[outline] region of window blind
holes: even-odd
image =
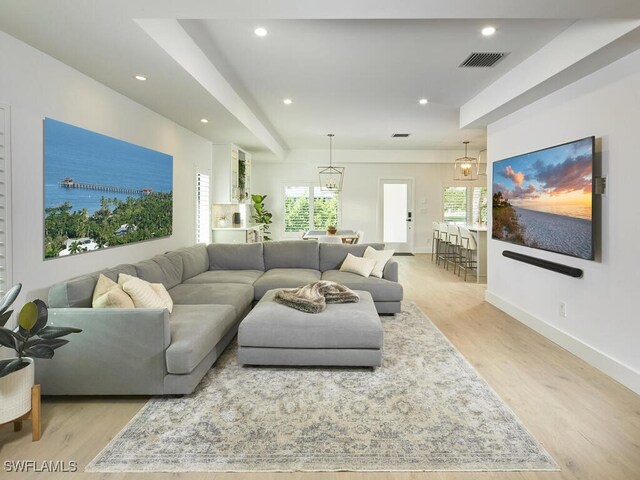
[[[210,215],[210,179],[209,175],[201,173],[197,173],[196,184],[196,193],[197,201],[196,210],[197,214],[196,225],[196,241],[199,243],[209,243],[210,241],[211,222]]]
[[[10,254],[9,248],[11,239],[9,229],[10,216],[9,193],[10,184],[9,157],[9,109],[0,105],[0,295],[4,295],[10,286],[10,272],[9,268]]]

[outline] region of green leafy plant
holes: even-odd
[[[271,240],[270,236],[271,234],[269,225],[273,224],[272,223],[272,214],[265,208],[264,201],[267,197],[267,195],[252,194],[251,198],[252,198],[254,212],[252,218],[256,223],[260,224],[264,224],[264,240],[267,241]]]
[[[81,329],[48,325],[48,310],[46,304],[41,300],[35,300],[24,305],[19,313],[18,320],[18,326],[15,331],[4,327],[13,312],[10,307],[17,297],[21,289],[22,284],[17,284],[8,291],[0,301],[0,345],[7,347],[16,351],[18,357],[0,360],[0,377],[6,376],[13,372],[26,367],[29,363],[24,357],[31,357],[47,359],[53,358],[55,349],[67,344],[68,340],[62,339],[62,337],[72,333],[80,333]]]

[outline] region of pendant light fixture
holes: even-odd
[[[454,165],[454,181],[472,181],[478,179],[478,158],[473,158],[468,156],[467,151],[469,141],[464,141],[465,149],[465,153],[464,157],[456,159]]]
[[[332,141],[335,134],[328,134],[330,146],[330,159],[329,166],[319,166],[318,171],[321,191],[330,192],[340,192],[342,188],[344,173],[344,167],[334,167],[332,163]]]

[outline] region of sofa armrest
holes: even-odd
[[[163,393],[164,378],[166,374],[165,351],[171,340],[168,310],[162,309],[104,309],[82,308],[50,308],[49,313],[49,323],[53,325],[81,328],[83,332],[68,336],[69,343],[56,351],[54,358],[50,360],[37,360],[37,380],[42,386],[43,394],[52,395],[133,394]]]
[[[398,263],[395,259],[391,258],[387,263],[383,271],[383,278],[391,281],[398,282]]]

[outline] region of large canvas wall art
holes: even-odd
[[[493,164],[493,193],[492,238],[585,259],[594,259],[593,234],[593,191],[594,136],[580,140],[498,161]]]
[[[44,119],[44,156],[45,160],[44,179],[44,257],[52,258],[97,250],[142,241],[170,236],[172,232],[172,194],[173,160],[172,156],[51,119]]]

